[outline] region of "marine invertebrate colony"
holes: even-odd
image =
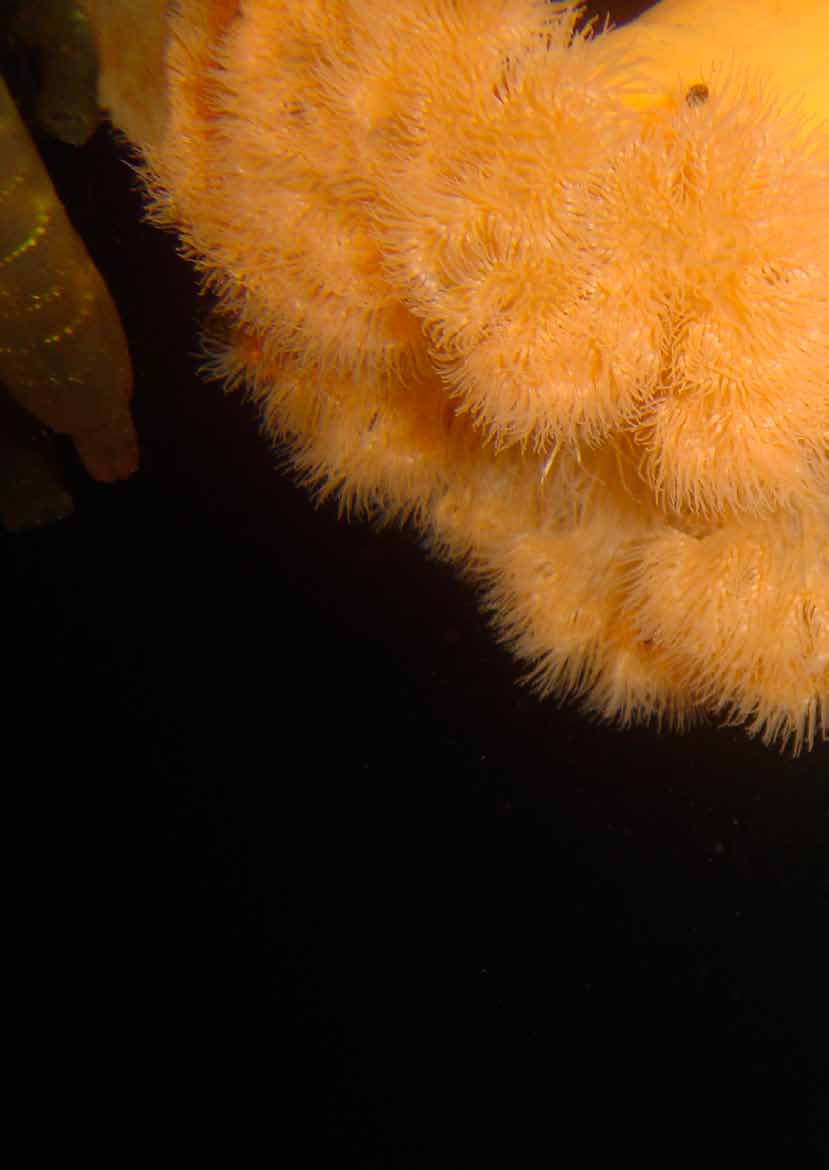
[[[225,330],[213,356],[216,374],[252,388],[272,435],[291,444],[297,468],[322,496],[336,492],[344,511],[413,518],[439,550],[477,575],[499,630],[529,666],[541,692],[578,693],[590,708],[613,720],[654,718],[677,728],[703,710],[798,750],[829,730],[829,132],[829,31],[824,0],[804,0],[782,15],[780,4],[666,0],[629,28],[591,36],[571,7],[534,0],[285,0],[180,0],[169,7],[151,1],[155,33],[167,17],[166,90],[148,118],[125,100],[109,103],[145,152],[151,214],[175,228],[217,295]],[[93,24],[105,28],[104,6],[90,1]]]

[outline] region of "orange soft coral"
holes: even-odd
[[[144,143],[152,212],[175,227],[218,295],[227,339],[212,359],[218,374],[251,385],[274,437],[291,443],[297,467],[322,494],[337,492],[344,508],[382,516],[411,516],[440,553],[463,563],[481,580],[498,629],[524,659],[541,690],[580,694],[590,708],[621,722],[652,717],[677,728],[705,710],[797,750],[829,732],[829,226],[829,131],[814,118],[824,100],[812,45],[800,95],[790,60],[779,81],[752,70],[751,36],[735,44],[733,21],[719,19],[703,56],[693,27],[705,6],[700,0],[667,0],[630,31],[590,36],[571,7],[534,0],[283,0],[180,0],[170,11],[166,133]],[[812,41],[821,26],[820,4],[809,0],[798,36]],[[825,35],[817,60],[829,70]]]

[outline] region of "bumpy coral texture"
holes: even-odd
[[[147,157],[154,216],[175,226],[218,297],[227,337],[214,351],[215,372],[253,388],[272,436],[290,444],[295,464],[321,495],[336,493],[344,511],[414,520],[439,552],[462,563],[482,584],[495,622],[542,692],[579,694],[590,709],[619,722],[649,718],[679,728],[704,711],[799,752],[829,728],[829,142],[749,78],[713,71],[706,101],[683,80],[668,103],[634,112],[571,11],[555,11],[543,0],[382,0],[277,2],[181,0],[176,9],[170,53],[170,119],[164,143]]]

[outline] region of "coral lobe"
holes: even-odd
[[[829,727],[829,379],[829,140],[826,133],[739,69],[712,68],[704,79],[679,76],[660,103],[643,111],[632,106],[602,47],[610,35],[579,30],[576,13],[535,0],[224,4],[182,0],[171,15],[169,119],[163,140],[146,148],[148,182],[155,217],[178,228],[187,249],[217,291],[229,341],[214,354],[214,371],[252,386],[271,434],[292,444],[296,467],[322,495],[336,493],[345,511],[414,518],[438,552],[461,561],[483,584],[493,617],[541,690],[581,694],[589,707],[619,721],[652,717],[677,728],[705,710],[798,751]]]

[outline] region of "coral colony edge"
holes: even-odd
[[[703,712],[796,753],[829,734],[829,131],[829,7],[821,0],[795,4],[665,0],[623,30],[587,29],[574,8],[535,0],[308,0],[280,3],[269,0],[89,0],[85,6],[99,49],[101,103],[141,152],[150,216],[174,230],[219,302],[211,372],[259,400],[265,426],[319,498],[336,497],[344,514],[407,520],[476,580],[497,630],[524,662],[539,693],[578,696],[587,708],[623,725],[645,719],[679,730]]]

